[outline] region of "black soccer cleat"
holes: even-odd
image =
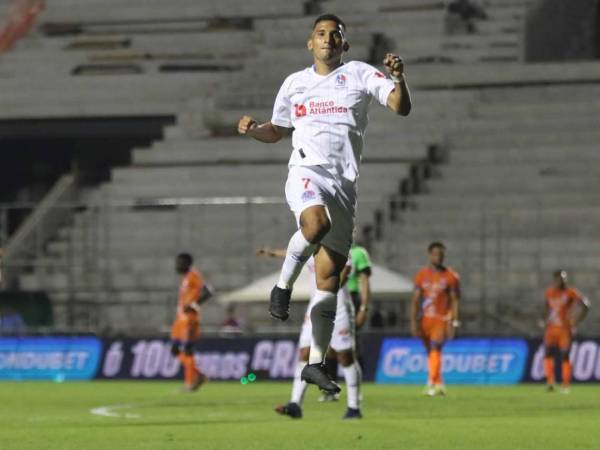
[[[291,403],[284,405],[277,406],[275,409],[276,412],[281,415],[286,415],[294,419],[298,419],[302,418],[302,410],[300,406],[296,403],[289,402]]]
[[[341,390],[340,386],[330,378],[323,364],[317,363],[315,364],[309,364],[305,366],[301,373],[301,380],[311,384],[315,384],[323,391],[327,393],[334,394],[339,393]]]
[[[361,409],[358,409],[348,408],[344,416],[343,417],[344,421],[346,419],[362,419],[362,414],[360,410]]]
[[[289,307],[291,295],[291,289],[282,289],[276,286],[271,290],[269,313],[274,318],[282,321],[286,321],[289,317]]]

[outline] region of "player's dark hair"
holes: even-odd
[[[177,255],[177,259],[184,261],[187,265],[192,265],[193,263],[193,258],[191,254],[187,253],[180,253]]]
[[[341,29],[344,33],[346,30],[346,25],[341,18],[334,14],[326,13],[328,14],[323,14],[317,17],[314,22],[313,25],[313,30],[319,22],[324,21],[334,21]]]
[[[441,242],[437,241],[433,241],[435,242],[430,243],[428,247],[428,252],[431,252],[433,249],[438,248],[444,250],[446,249],[445,245]]]

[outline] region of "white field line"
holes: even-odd
[[[90,412],[93,415],[116,418],[135,419],[142,417],[140,414],[127,413],[123,413],[116,411],[119,410],[132,408],[136,405],[130,405],[125,404],[121,405],[113,405],[96,407],[91,409]]]

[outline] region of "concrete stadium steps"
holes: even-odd
[[[588,207],[600,207],[600,193],[590,192],[578,192],[576,196],[571,192],[567,193],[562,190],[558,193],[551,192],[531,193],[504,193],[493,195],[473,191],[452,193],[444,192],[438,192],[434,195],[422,194],[414,196],[416,204],[415,209],[429,211],[472,211],[489,210],[492,215],[496,211],[501,214],[513,208],[528,208],[532,210],[543,208],[550,208],[559,205],[568,205],[581,208]]]
[[[261,161],[279,161],[286,164],[291,152],[291,141],[286,139],[276,144],[266,145],[251,139],[222,138],[190,140],[182,138],[175,140],[168,140],[155,142],[150,149],[135,149],[133,153],[133,164],[146,166],[153,165],[186,164],[190,165],[208,163],[242,162],[249,163]]]
[[[587,231],[591,232],[600,219],[600,208],[589,208],[585,209],[568,206],[557,207],[546,209],[517,209],[507,210],[501,213],[474,210],[470,211],[418,211],[408,212],[402,216],[402,225],[403,229],[411,228],[420,232],[426,231],[435,234],[438,229],[472,231],[484,228],[485,234],[502,233],[513,233],[517,234],[521,231],[529,231],[533,234],[543,232],[548,235],[575,235]],[[600,233],[600,229],[597,233],[590,233],[594,235]]]
[[[519,194],[530,194],[541,193],[549,191],[565,191],[573,194],[585,194],[591,189],[598,191],[600,188],[600,180],[596,174],[590,173],[587,177],[557,176],[532,178],[524,180],[518,177],[508,177],[505,179],[479,178],[452,180],[431,179],[427,180],[427,189],[429,193],[459,193],[464,192],[470,189],[476,190],[481,194],[486,193],[490,195]]]
[[[103,186],[101,191],[112,199],[142,198],[230,196],[259,196],[278,197],[283,196],[283,187],[287,178],[287,168],[283,165],[247,165],[171,167],[118,168],[112,170],[112,182]],[[387,163],[371,163],[362,165],[359,183],[359,195],[373,196],[397,193],[401,180],[408,176],[410,167],[407,163]]]
[[[53,0],[42,15],[44,22],[71,22],[134,21],[148,21],[167,20],[177,18],[250,17],[265,16],[299,16],[303,15],[303,3],[298,0],[283,2],[275,2],[268,0],[222,0],[218,2],[205,2],[194,0],[178,0],[175,4],[158,0],[130,0],[125,4],[115,1],[111,3],[104,0]]]
[[[600,162],[600,153],[595,144],[581,144],[573,145],[565,143],[561,145],[527,146],[517,147],[513,144],[503,148],[495,148],[465,147],[453,148],[449,156],[450,163],[461,164],[467,167],[483,166],[484,168],[490,165],[515,165],[519,164],[536,165],[541,168],[561,164],[574,158],[580,161],[595,164]]]
[[[222,81],[222,75],[206,74],[159,74],[151,76],[129,75],[94,77],[85,77],[45,79],[34,76],[24,79],[0,81],[0,87],[3,91],[3,108],[0,114],[0,118],[72,117],[135,115],[156,115],[177,113],[182,102],[189,98],[190,92],[202,92],[211,86]],[[53,89],[47,89],[48,84]]]

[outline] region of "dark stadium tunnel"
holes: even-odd
[[[62,174],[73,173],[80,187],[87,187],[109,180],[111,167],[130,165],[132,149],[149,146],[151,142],[162,137],[163,127],[174,122],[173,116],[161,116],[157,117],[146,117],[63,119],[6,120],[0,121],[0,140],[2,147],[2,165],[4,169],[1,176],[0,203],[14,203],[8,215],[8,230],[11,234],[27,215],[35,204],[40,201]],[[23,207],[14,207],[16,203]]]

